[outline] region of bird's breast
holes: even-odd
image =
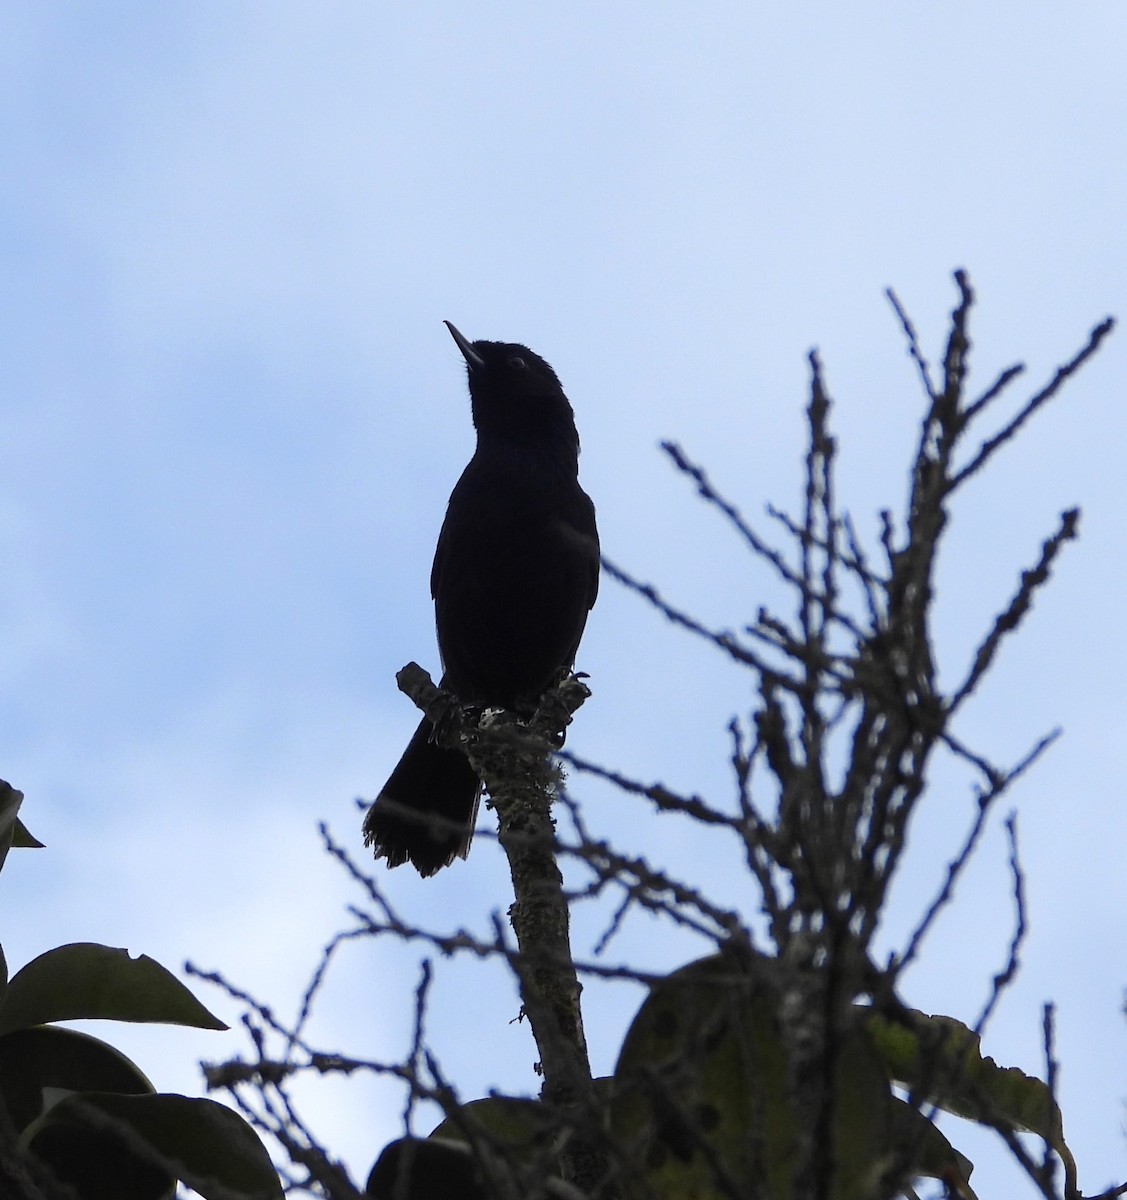
[[[590,504],[574,475],[546,469],[535,471],[526,462],[518,469],[475,470],[472,462],[452,494],[436,554],[432,581],[439,645],[450,687],[465,701],[518,707],[538,697],[561,668],[571,666],[592,597],[592,571],[597,572],[598,546]]]

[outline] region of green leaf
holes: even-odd
[[[891,1078],[907,1087],[915,1100],[926,1101],[956,1115],[981,1124],[1037,1134],[1058,1153],[1066,1171],[1066,1194],[1076,1187],[1076,1163],[1064,1139],[1062,1117],[1046,1083],[1015,1068],[1000,1068],[993,1059],[982,1055],[979,1035],[964,1024],[947,1016],[931,1016],[909,1009],[905,1020],[896,1020],[871,1012],[865,1020],[875,1048]]]
[[[17,1131],[23,1131],[44,1114],[53,1097],[70,1092],[103,1091],[137,1094],[154,1092],[152,1084],[134,1063],[114,1047],[85,1033],[56,1027],[39,1027],[12,1032],[0,1037],[0,1096]]]
[[[85,1181],[112,1147],[151,1169],[179,1179],[208,1200],[231,1200],[232,1195],[265,1200],[282,1200],[282,1188],[266,1149],[250,1125],[232,1110],[212,1100],[171,1094],[125,1095],[110,1093],[87,1093],[68,1097],[53,1106],[25,1136],[30,1149],[39,1156],[41,1140],[49,1136],[55,1146],[70,1150],[77,1173],[69,1177]]]
[[[135,1022],[176,1024],[223,1031],[228,1027],[206,1009],[178,979],[151,958],[143,955],[133,958],[127,951],[90,943],[75,943],[50,950],[27,964],[12,977],[0,1002],[0,1033],[60,1020],[96,1018]]]
[[[373,1167],[366,1184],[365,1195],[370,1200],[490,1200],[476,1169],[471,1151],[463,1142],[432,1137],[425,1139],[406,1137],[393,1142],[386,1147]]]
[[[626,1194],[666,1200],[707,1200],[736,1193],[786,1200],[793,1195],[799,1124],[790,1096],[790,1068],[779,1022],[781,967],[776,961],[728,954],[714,956],[683,968],[654,987],[627,1034],[615,1072],[616,1093],[611,1108],[611,1130],[634,1164],[635,1188]],[[835,1097],[832,1133],[835,1175],[830,1195],[836,1200],[874,1197],[888,1163],[891,1089],[861,1030],[842,1034],[834,1065]]]
[[[718,956],[687,965],[653,988],[628,1031],[615,1070],[616,1092],[611,1111],[611,1131],[638,1165],[638,1172],[660,1200],[683,1196],[706,1198],[721,1195],[715,1163],[738,1180],[757,1179],[765,1183],[764,1194],[779,1198],[789,1195],[796,1133],[794,1117],[785,1098],[786,1058],[777,1026],[775,1000],[756,977],[756,967],[747,970]],[[769,1125],[773,1135],[765,1140],[764,1127]]]

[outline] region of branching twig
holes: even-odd
[[[1013,438],[1030,417],[1058,393],[1062,386],[1099,348],[1103,341],[1113,330],[1115,322],[1110,316],[1092,330],[1087,344],[1068,362],[1059,368],[1050,382],[1030,399],[1016,416],[993,437],[984,442],[971,461],[954,476],[951,482],[952,491],[979,471],[996,451]]]
[[[994,976],[989,996],[972,1030],[977,1035],[982,1035],[1005,990],[1016,979],[1019,963],[1019,953],[1027,932],[1024,879],[1019,858],[1017,838],[1016,814],[1010,813],[1005,822],[1010,852],[1009,862],[1012,876],[1015,911],[1015,922],[1006,965],[1001,972]]]
[[[948,702],[948,717],[954,714],[976,687],[991,665],[1005,637],[1016,630],[1030,609],[1035,594],[1049,579],[1052,568],[1065,542],[1076,538],[1080,511],[1074,508],[1063,512],[1058,530],[1043,543],[1041,557],[1035,567],[1022,573],[1021,585],[1005,610],[996,617],[992,628],[977,650],[973,664],[964,681]]]

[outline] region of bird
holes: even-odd
[[[578,482],[579,440],[572,407],[554,370],[545,360],[522,344],[468,339],[448,320],[446,325],[465,361],[477,447],[450,495],[429,578],[442,671],[440,686],[452,692],[462,704],[531,715],[541,695],[572,668],[599,582],[600,554],[594,504]],[[424,717],[364,819],[364,841],[391,868],[409,861],[424,879],[468,853],[483,784],[461,750],[436,745],[432,723]]]

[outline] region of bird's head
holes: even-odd
[[[578,449],[572,408],[552,367],[541,357],[521,344],[480,340],[471,342],[448,320],[447,326],[466,361],[474,424],[480,434],[495,434],[521,439],[546,437],[558,441],[562,435]]]

